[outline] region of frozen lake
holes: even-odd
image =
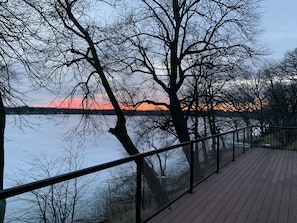
[[[43,159],[48,161],[56,159],[63,156],[67,156],[67,150],[71,149],[75,151],[78,150],[85,156],[81,167],[87,167],[114,160],[125,156],[124,150],[114,136],[107,132],[109,127],[113,127],[114,116],[107,116],[97,122],[98,126],[103,131],[90,131],[90,125],[87,131],[82,135],[81,127],[90,124],[85,122],[81,123],[81,115],[70,115],[66,118],[62,115],[28,115],[24,116],[25,120],[20,118],[20,116],[8,115],[6,123],[5,140],[5,167],[4,184],[6,188],[15,185],[15,180],[22,172],[31,171],[33,162],[38,159],[43,163]],[[72,131],[80,124],[80,128],[75,132]]]
[[[24,115],[25,121],[17,116],[12,115],[7,117],[7,122],[5,134],[5,173],[4,186],[7,188],[21,184],[43,179],[48,177],[47,174],[51,176],[71,171],[73,171],[66,168],[61,168],[61,166],[66,166],[75,159],[76,151],[79,151],[84,159],[80,164],[78,169],[95,165],[118,159],[127,155],[118,141],[112,134],[108,133],[109,127],[114,127],[115,116],[93,116],[96,120],[81,121],[81,115],[70,115],[66,116],[60,115]],[[89,207],[90,200],[94,201],[94,196],[99,197],[98,201],[103,201],[107,192],[111,193],[109,188],[119,188],[118,180],[125,179],[135,179],[132,173],[135,171],[135,163],[132,162],[113,169],[79,178],[78,185],[82,186],[80,202],[83,214],[85,210],[83,207]],[[29,217],[33,214],[39,213],[36,209],[36,201],[30,192],[19,196],[13,197],[7,200],[6,218],[11,222],[17,223],[25,221],[14,221],[25,213],[29,213]],[[181,147],[176,151],[164,154],[167,158],[166,163],[166,171],[168,178],[176,174],[176,170],[185,172],[187,162]],[[137,121],[127,119],[127,125],[130,129],[137,130]],[[162,147],[157,135],[154,135],[154,141],[158,146]],[[141,116],[135,118],[141,122],[145,122]],[[162,142],[165,141],[163,136],[159,138]],[[105,207],[103,203],[99,203],[100,207]],[[48,188],[44,188],[44,193],[46,194]],[[70,157],[69,151],[74,151]],[[142,144],[139,148],[147,146]],[[35,204],[35,209],[30,207]],[[136,140],[136,136],[131,135]],[[158,169],[158,164],[154,166]],[[64,158],[68,156],[68,160]]]
[[[107,116],[93,115],[91,120],[87,119],[82,120],[82,115],[26,115],[22,116],[12,115],[8,115],[7,118],[5,134],[5,163],[4,184],[5,188],[15,186],[17,179],[24,183],[33,180],[24,177],[24,173],[28,175],[34,175],[35,180],[39,180],[47,177],[39,176],[35,176],[35,171],[38,175],[38,169],[40,169],[40,163],[49,164],[56,162],[55,166],[48,165],[49,170],[63,165],[63,158],[69,156],[69,151],[79,151],[84,159],[78,169],[96,165],[118,159],[127,156],[127,154],[117,139],[112,134],[108,132],[108,129],[115,126],[115,116]],[[135,123],[133,119],[127,121],[128,130],[135,127],[131,122]],[[166,146],[158,143],[156,134],[154,140],[158,144],[160,148]],[[50,176],[62,173],[53,170]],[[223,118],[224,122],[231,123],[229,119]],[[132,131],[128,132],[133,139]],[[165,141],[162,138],[158,140]],[[139,116],[137,118],[144,118]]]

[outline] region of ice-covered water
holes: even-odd
[[[81,115],[71,115],[67,117],[60,115],[37,115],[25,116],[26,121],[22,119],[20,124],[20,116],[9,115],[7,118],[5,134],[5,168],[4,183],[6,188],[15,185],[15,180],[21,172],[29,171],[32,166],[32,162],[37,159],[46,159],[51,160],[65,155],[67,149],[70,149],[83,151],[84,157],[83,167],[87,167],[114,160],[123,157],[125,154],[120,144],[114,136],[107,132],[108,124],[112,124],[114,117],[112,116],[105,117],[105,120],[98,124],[102,131],[95,132],[93,131],[85,131],[83,135],[76,131],[73,136],[72,131],[77,127],[81,120]],[[86,123],[81,123],[81,126]]]
[[[15,186],[15,181],[21,173],[31,170],[32,166],[37,158],[42,163],[43,159],[52,160],[61,157],[67,156],[67,150],[79,151],[83,151],[84,161],[80,168],[96,165],[121,158],[127,155],[117,139],[107,130],[111,127],[115,126],[115,116],[92,116],[91,119],[82,119],[82,115],[26,115],[22,116],[8,115],[7,120],[5,134],[5,165],[4,186],[7,187]],[[130,121],[134,122],[136,120],[130,119],[127,124],[131,131],[128,133],[132,133],[135,127]],[[70,134],[74,130],[74,134]],[[162,148],[164,145],[160,145]],[[227,119],[222,119],[226,121]]]

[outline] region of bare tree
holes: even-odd
[[[237,68],[239,64],[243,64],[245,60],[250,59],[260,53],[255,47],[255,37],[258,32],[256,24],[259,17],[258,9],[259,0],[233,1],[207,1],[202,0],[181,1],[149,0],[147,1],[133,2],[134,6],[128,8],[128,16],[125,20],[127,24],[123,26],[125,30],[121,30],[129,55],[126,50],[121,60],[125,62],[128,72],[144,78],[146,86],[148,82],[158,90],[164,93],[157,99],[153,98],[154,93],[142,94],[146,96],[135,105],[149,103],[155,105],[165,105],[171,113],[171,120],[180,143],[191,139],[186,117],[184,112],[183,93],[186,87],[186,83],[194,83],[196,76],[205,74],[199,72],[193,73],[193,69],[200,70],[209,70],[213,69],[218,78],[224,79],[226,72]]]
[[[115,136],[123,146],[129,155],[135,155],[139,152],[130,137],[127,130],[126,123],[126,118],[117,97],[117,93],[113,87],[112,83],[114,78],[111,72],[113,64],[109,53],[115,45],[110,45],[112,37],[112,32],[116,27],[105,26],[100,22],[100,17],[96,17],[96,12],[92,11],[94,8],[99,9],[105,1],[99,1],[95,2],[91,1],[63,0],[49,0],[37,1],[23,0],[38,13],[38,20],[42,22],[44,27],[44,39],[48,44],[38,51],[44,56],[44,62],[49,65],[50,71],[50,81],[55,80],[63,87],[73,84],[72,90],[68,93],[70,97],[81,96],[83,108],[87,108],[91,104],[99,103],[98,95],[102,94],[106,95],[105,99],[112,105],[116,115],[116,125],[108,131]],[[156,177],[154,171],[145,160],[143,163],[143,172],[156,201],[159,206],[163,206],[168,201],[167,197]],[[107,7],[112,7],[112,3],[104,5]]]
[[[125,19],[119,21],[111,19],[116,23],[102,22],[99,11],[103,3],[110,10],[118,1],[47,0],[38,1],[22,0],[37,12],[36,19],[43,24],[42,36],[44,40],[37,52],[41,62],[51,68],[48,78],[50,82],[65,83],[59,87],[62,92],[72,83],[72,89],[68,93],[70,97],[81,96],[83,108],[99,103],[98,96],[104,95],[114,109],[117,119],[114,127],[109,130],[121,143],[129,155],[138,154],[138,150],[129,136],[126,125],[126,119],[119,100],[124,91],[129,99],[137,96],[129,87],[119,90],[118,86],[119,80],[124,78],[116,74],[123,70],[121,65],[125,65],[126,71],[130,74],[142,74],[135,78],[138,89],[144,86],[151,86],[165,97],[161,102],[151,97],[155,92],[142,91],[142,97],[136,105],[148,103],[167,107],[171,113],[171,122],[174,127],[176,136],[181,143],[191,139],[186,118],[183,111],[184,107],[180,97],[183,90],[185,81],[192,82],[191,70],[198,67],[210,68],[217,67],[234,67],[257,54],[254,41],[258,19],[258,0],[233,1],[211,1],[205,0],[177,1],[154,0],[125,2],[131,10],[127,12]],[[144,162],[144,173],[156,200],[161,207],[167,200],[166,196],[157,180],[154,172],[148,163]],[[186,158],[190,161],[190,150],[185,147]]]
[[[136,107],[143,104],[166,107],[170,112],[169,126],[173,126],[177,138],[181,143],[193,139],[189,131],[188,120],[189,116],[185,111],[189,106],[184,99],[193,97],[186,94],[188,83],[194,83],[198,80],[197,76],[205,77],[203,89],[198,89],[205,96],[202,101],[206,103],[208,114],[207,118],[210,127],[210,131],[214,134],[218,132],[214,115],[214,105],[217,101],[217,94],[221,89],[232,77],[244,62],[260,54],[255,41],[258,32],[257,25],[259,17],[258,5],[260,1],[256,0],[234,1],[228,1],[222,0],[218,1],[200,0],[183,1],[173,0],[169,1],[161,0],[148,0],[144,1],[133,1],[127,6],[122,19],[118,26],[118,35],[122,37],[120,50],[116,54],[119,62],[125,68],[128,75],[139,81],[139,88],[142,92],[138,96],[138,102],[134,99],[131,103]],[[194,158],[196,177],[199,177],[199,154],[197,150]],[[191,158],[189,147],[185,147],[184,152],[189,163]],[[192,94],[197,92],[187,91]]]
[[[250,67],[249,70],[243,70],[238,81],[232,83],[226,90],[224,94],[225,100],[225,104],[226,108],[231,110],[237,113],[239,117],[243,120],[246,126],[250,126],[252,123],[252,119],[256,119],[259,123],[262,128],[265,122],[265,106],[267,103],[267,87],[269,82],[267,78],[264,74],[266,69],[255,70],[253,71]]]
[[[5,122],[5,111],[2,99],[2,96],[0,92],[0,128],[1,132],[0,141],[0,160],[1,164],[0,175],[0,188],[2,191],[3,187],[4,171],[4,140]],[[1,215],[0,218],[0,222],[3,222],[5,213],[5,201],[1,199],[0,204]]]
[[[297,110],[297,103],[296,99],[297,93],[296,89],[297,83],[293,71],[283,70],[284,65],[282,62],[272,70],[271,69],[269,73],[274,75],[269,77],[269,84],[267,88],[267,100],[268,102],[266,108],[267,115],[266,118],[267,123],[276,126],[295,126],[297,122],[296,112]]]
[[[297,108],[296,103],[296,87],[297,59],[296,61],[297,50],[286,52],[283,59],[279,61],[275,61],[268,64],[264,64],[254,75],[250,75],[244,82],[239,89],[241,93],[240,95],[244,94],[250,98],[250,109],[256,113],[262,127],[264,123],[276,126],[288,126],[295,125],[296,121],[295,113]],[[241,108],[243,108],[242,104],[248,100],[241,99]]]
[[[7,216],[7,220],[12,222],[20,220],[30,222],[51,222],[62,223],[73,222],[78,219],[83,215],[84,207],[83,200],[86,199],[86,195],[89,191],[89,186],[93,180],[85,177],[84,181],[79,181],[79,179],[75,179],[53,185],[32,191],[28,194],[21,195],[17,200],[22,200],[25,205],[16,206],[18,211],[16,211]],[[30,167],[29,171],[20,170],[21,174],[18,175],[17,184],[24,184],[24,183],[38,180],[52,177],[61,174],[73,171],[78,170],[84,165],[84,151],[79,148],[66,148],[63,156],[55,157],[46,157],[48,156],[36,157],[33,154],[33,161],[27,163]]]
[[[281,76],[285,76],[292,81],[296,81],[297,67],[297,47],[295,50],[289,51],[284,55],[284,59],[280,62],[279,67],[279,75]]]
[[[4,142],[5,120],[5,106],[17,106],[25,105],[25,99],[29,98],[26,93],[29,89],[23,86],[29,86],[34,80],[34,88],[38,86],[41,80],[42,79],[36,79],[35,72],[33,64],[30,64],[27,52],[27,49],[34,47],[33,40],[37,38],[36,29],[30,29],[28,24],[32,21],[32,15],[25,12],[22,7],[24,5],[19,1],[0,1],[0,78],[0,111],[1,116],[0,121],[1,142],[0,151],[0,189],[3,189],[4,163],[5,158],[4,153]],[[0,222],[3,222],[5,211],[5,201],[2,200],[0,206]],[[31,91],[33,88],[30,87]]]

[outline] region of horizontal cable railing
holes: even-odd
[[[194,187],[214,173],[218,172],[221,168],[251,147],[255,133],[259,129],[248,127],[237,130],[152,151],[139,154],[118,160],[30,183],[0,191],[0,201],[6,201],[6,222],[39,222],[54,221],[58,222],[57,218],[70,219],[69,222],[145,222],[186,193],[192,192]],[[152,169],[155,175],[149,175]],[[256,143],[260,142],[258,137]]]

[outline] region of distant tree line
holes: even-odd
[[[40,107],[21,106],[19,107],[6,107],[4,108],[6,115],[41,115],[62,114],[69,115],[73,114],[88,115],[115,115],[115,111],[106,109],[86,109],[64,108]],[[128,116],[166,116],[170,115],[170,112],[167,110],[138,110],[128,109],[122,111]],[[242,117],[236,112],[216,109],[214,112],[216,117]],[[198,117],[203,117],[207,115],[207,111],[199,111]],[[184,113],[190,116],[195,116],[198,115],[192,112],[184,111]],[[253,114],[249,114],[252,118]],[[245,111],[242,112],[245,113]]]

